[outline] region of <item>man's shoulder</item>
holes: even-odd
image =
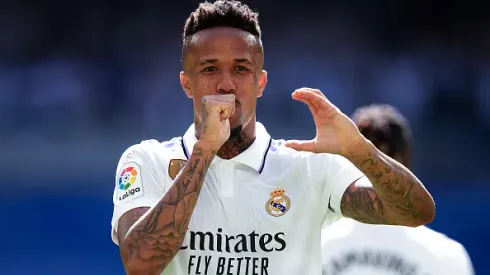
[[[471,260],[465,247],[459,242],[442,233],[436,231],[425,226],[412,229],[413,236],[413,240],[416,240],[420,245],[424,246],[443,262],[449,266],[455,267],[459,269],[461,268],[468,271],[472,269]],[[467,274],[474,274],[472,273],[464,273]]]
[[[169,161],[172,159],[186,159],[185,155],[183,151],[182,142],[182,137],[176,137],[169,140],[163,141],[159,141],[155,139],[144,140],[139,143],[131,145],[128,149],[126,149],[121,158],[120,163],[129,162],[131,161],[138,162],[143,165],[149,162],[154,162]]]
[[[127,149],[135,152],[147,154],[162,154],[182,151],[182,137],[175,137],[171,139],[164,141],[160,141],[153,139],[144,140],[139,143],[132,145]]]
[[[443,252],[448,255],[465,253],[465,250],[462,244],[455,240],[440,232],[434,230],[426,226],[421,226],[408,231],[412,239],[431,247],[437,248]]]
[[[428,240],[432,240],[432,242],[437,242],[444,243],[451,239],[444,234],[434,230],[426,226],[420,226],[415,228],[411,228],[407,231],[409,236],[414,239],[423,240],[423,241]]]

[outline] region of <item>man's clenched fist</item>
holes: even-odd
[[[203,113],[200,137],[200,141],[206,143],[213,150],[218,151],[221,147],[228,139],[230,135],[230,126],[229,119],[235,112],[235,96],[231,94],[225,95],[214,95],[204,96],[202,99],[203,109]]]

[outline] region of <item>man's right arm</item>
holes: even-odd
[[[163,271],[178,252],[182,244],[203,183],[205,175],[216,153],[201,143],[197,142],[186,165],[160,200],[150,208],[144,207],[132,209],[122,216],[118,223],[118,239],[123,263],[127,274],[159,274]]]

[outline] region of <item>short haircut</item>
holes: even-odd
[[[213,28],[222,27],[229,27],[239,29],[249,33],[256,37],[260,47],[260,51],[263,53],[261,37],[262,39],[261,31],[258,19],[258,13],[251,10],[247,5],[240,2],[241,1],[225,0],[219,0],[212,3],[206,1],[200,4],[196,10],[191,13],[185,23],[183,34],[182,59],[183,63],[187,46],[187,38],[201,31]]]
[[[352,117],[354,121],[357,125],[361,133],[374,144],[377,148],[384,147],[387,149],[387,154],[391,157],[399,156],[404,159],[407,165],[409,165],[411,154],[411,149],[413,142],[413,138],[410,126],[406,118],[394,107],[389,105],[375,104],[359,108],[355,111]]]
[[[238,1],[219,0],[212,3],[206,1],[200,4],[196,10],[191,13],[184,26],[183,39],[184,39],[200,31],[217,27],[231,27],[245,31],[261,39],[261,31],[258,19],[258,13],[254,12],[245,4]]]

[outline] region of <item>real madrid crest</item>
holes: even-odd
[[[188,160],[178,159],[171,159],[169,163],[168,172],[171,179],[174,180],[179,173],[184,167],[187,161]]]
[[[291,203],[290,199],[285,195],[285,190],[283,189],[274,189],[270,194],[270,198],[267,202],[265,206],[267,213],[268,213],[272,216],[277,217],[284,215],[289,210]]]

